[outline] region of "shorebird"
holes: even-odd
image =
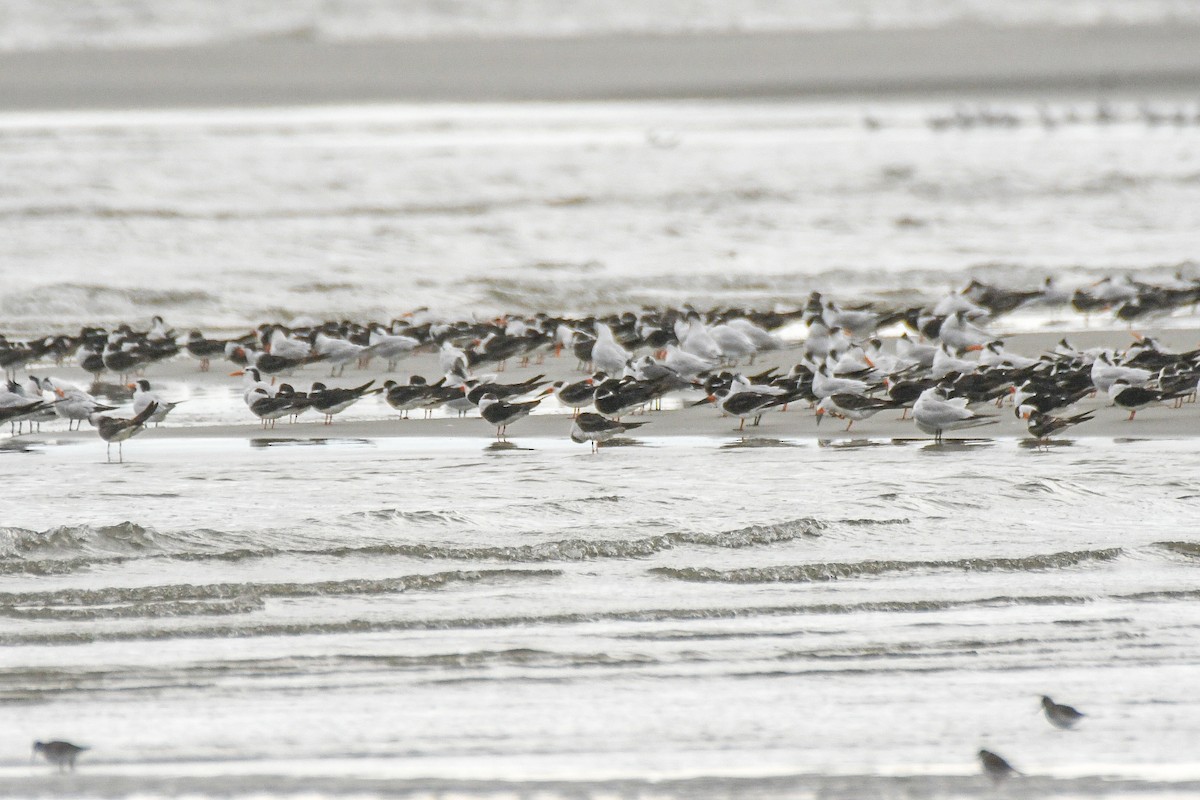
[[[1021,774],[1008,762],[997,754],[982,748],[978,754],[984,772],[991,778],[993,782],[999,784],[1011,776]]]
[[[849,431],[854,422],[869,418],[881,410],[901,408],[904,406],[893,400],[877,399],[858,394],[844,393],[838,393],[822,398],[819,402],[816,409],[817,423],[819,425],[824,415],[829,414],[847,419],[848,423],[845,430]]]
[[[1047,719],[1051,724],[1060,729],[1070,729],[1086,715],[1071,706],[1055,703],[1049,696],[1041,696],[1041,704]]]
[[[478,403],[482,418],[497,427],[497,439],[502,440],[506,439],[506,430],[507,426],[518,420],[527,416],[541,403],[540,399],[525,402],[509,403],[500,399],[493,394],[485,394]]]
[[[646,424],[646,422],[626,423],[617,422],[595,413],[585,412],[580,414],[573,422],[570,436],[572,440],[577,443],[591,442],[593,454],[597,449],[599,444],[613,438],[626,431]]]
[[[146,421],[154,414],[158,406],[152,401],[144,410],[130,419],[103,416],[99,412],[95,412],[90,415],[89,420],[96,428],[101,438],[107,443],[106,450],[107,461],[111,462],[111,443],[118,443],[120,463],[123,463],[122,442],[128,439],[144,430]]]
[[[375,394],[385,391],[381,388],[371,389],[374,379],[354,388],[330,388],[319,382],[313,384],[307,398],[313,408],[324,415],[324,425],[332,425],[333,416],[339,413],[369,394]]]
[[[1130,414],[1127,421],[1132,421],[1135,417],[1137,411],[1152,405],[1159,405],[1165,401],[1190,394],[1190,390],[1169,394],[1159,391],[1131,385],[1123,379],[1118,379],[1109,386],[1107,392],[1114,405],[1129,410]]]
[[[963,398],[946,399],[937,386],[924,390],[913,405],[913,418],[919,430],[934,435],[935,441],[940,443],[944,432],[996,423],[997,419],[992,415],[978,415],[966,408],[967,400]]]
[[[1020,405],[1016,411],[1018,417],[1025,420],[1029,433],[1037,439],[1044,440],[1055,434],[1075,425],[1092,419],[1095,412],[1094,410],[1069,417],[1056,417],[1039,411],[1031,405]]]
[[[134,390],[133,399],[133,408],[135,413],[140,413],[152,402],[157,404],[157,410],[148,421],[158,426],[174,408],[178,406],[182,401],[170,402],[162,400],[157,393],[152,391],[148,380],[141,379],[126,386]]]
[[[48,742],[34,741],[31,757],[31,763],[39,752],[47,761],[57,766],[60,772],[73,771],[76,759],[81,752],[89,749],[88,747],[75,745],[69,742],[56,740]]]

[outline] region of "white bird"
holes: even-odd
[[[1109,393],[1110,389],[1117,381],[1121,381],[1130,386],[1143,387],[1150,381],[1154,374],[1148,370],[1140,368],[1123,366],[1113,363],[1107,352],[1101,352],[1092,365],[1090,375],[1093,384],[1099,392]]]
[[[597,322],[595,328],[597,337],[592,350],[592,363],[595,369],[613,375],[621,375],[631,354],[617,342],[611,329],[607,324]]]
[[[940,379],[953,372],[965,375],[974,373],[978,367],[978,362],[963,358],[951,352],[944,342],[936,349],[929,377],[936,379]]]
[[[725,324],[739,331],[750,339],[758,352],[762,352],[782,349],[784,345],[783,340],[747,319],[742,317],[736,317],[728,320]]]
[[[979,415],[967,409],[967,398],[946,399],[937,386],[924,390],[913,406],[913,418],[918,428],[923,432],[933,434],[936,442],[940,442],[945,431],[956,430],[995,423],[998,421],[994,415]]]
[[[719,324],[708,329],[708,333],[720,350],[724,359],[728,361],[734,361],[746,357],[752,358],[757,353],[757,348],[751,338],[741,331],[727,324]]]
[[[905,332],[896,342],[896,349],[897,357],[903,362],[928,368],[932,367],[933,361],[937,348],[936,346],[919,342],[914,342]]]
[[[990,343],[980,352],[979,361],[980,366],[1020,369],[1024,369],[1035,365],[1039,363],[1038,359],[1022,356],[1007,350],[1003,342],[998,340]]]
[[[68,430],[72,430],[72,424],[77,429],[81,427],[82,421],[87,420],[93,415],[101,412],[114,410],[116,407],[103,404],[90,394],[78,388],[70,388],[66,390],[55,389],[60,399],[54,406],[56,414],[61,418],[68,420]]]
[[[443,341],[438,354],[440,370],[445,374],[465,376],[469,375],[469,361],[465,351],[455,346],[449,339]]]
[[[681,350],[706,360],[720,361],[724,356],[722,349],[709,332],[705,325],[698,319],[687,321],[680,319],[675,322],[674,329]]]
[[[283,329],[276,327],[272,332],[268,344],[267,352],[284,359],[301,361],[307,359],[312,351],[312,346],[306,341],[290,337]]]
[[[830,375],[828,367],[824,362],[814,372],[812,382],[812,392],[819,400],[837,393],[865,395],[872,387],[864,381],[850,378],[842,378]]]
[[[356,360],[361,357],[366,347],[342,339],[329,336],[323,332],[318,332],[314,341],[314,351],[325,360],[331,362],[331,377],[335,374],[341,375],[344,371],[346,364]]]
[[[960,350],[972,347],[979,348],[995,340],[996,336],[978,327],[966,319],[964,311],[956,311],[944,320],[939,330],[938,337],[943,343],[949,347]]]
[[[717,363],[683,351],[677,346],[669,343],[665,348],[666,354],[662,364],[685,378],[694,378],[702,373],[710,371],[716,367]]]
[[[152,402],[158,406],[153,413],[146,421],[155,423],[156,426],[165,420],[166,416],[183,401],[172,402],[164,401],[157,392],[152,391],[148,380],[141,379],[127,387],[134,389],[133,398],[133,407],[135,414],[141,414]]]
[[[412,354],[420,345],[420,341],[409,336],[388,333],[382,326],[377,324],[371,328],[368,341],[369,345],[369,354],[385,359],[388,363],[388,370],[394,370],[398,362]]]

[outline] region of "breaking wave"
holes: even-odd
[[[720,570],[709,568],[653,568],[652,572],[667,577],[691,582],[744,583],[813,582],[925,570],[960,570],[974,572],[1007,571],[1031,571],[1066,568],[1097,561],[1108,561],[1118,558],[1123,552],[1121,548],[1057,553],[1016,558],[976,558],[952,560],[835,562],[729,570]]]

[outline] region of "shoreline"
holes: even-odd
[[[280,39],[187,47],[119,50],[53,50],[0,53],[0,112],[20,111],[279,106],[404,102],[507,102],[694,99],[895,99],[907,96],[1084,95],[1088,97],[1168,93],[1190,96],[1200,81],[1200,27],[1175,25],[1005,28],[961,25],[934,29],[685,35],[607,35],[557,39],[492,39],[468,38],[390,42],[333,43]]]

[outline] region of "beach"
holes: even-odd
[[[178,355],[136,373],[176,407],[164,421],[109,449],[91,424],[0,432],[0,704],[0,794],[14,798],[469,798],[795,798],[1190,797],[1200,789],[1197,590],[1200,407],[1186,397],[1129,413],[1100,392],[1055,413],[1094,416],[1044,441],[1032,438],[1007,397],[971,408],[995,421],[935,438],[890,408],[850,425],[798,400],[740,425],[693,388],[620,418],[634,427],[596,449],[571,440],[572,412],[549,396],[501,437],[477,410],[400,413],[372,393],[323,424],[314,412],[263,427],[247,406],[235,363]],[[490,5],[353,1],[250,11],[234,0],[120,0],[84,11],[18,0],[0,37],[0,329],[13,343],[95,327],[146,331],[156,314],[179,336],[242,337],[258,325],[512,323],[666,309],[797,311],[820,291],[828,301],[891,310],[953,305],[971,280],[1044,297],[979,322],[1014,355],[1037,359],[1059,348],[1127,353],[1146,337],[1176,354],[1200,347],[1196,306],[1179,301],[1124,322],[1114,302],[1084,313],[1067,304],[1073,293],[1120,289],[1149,298],[1192,291],[1200,274],[1200,51],[1196,12],[1174,3],[936,1],[924,4],[612,3],[588,13],[547,0]],[[272,389],[444,377],[429,345],[393,367],[312,364],[268,378]],[[130,388],[110,371],[95,386],[76,356],[23,362],[15,372],[91,388],[118,418],[132,416]],[[571,352],[474,370],[500,383],[576,381],[588,374]],[[778,348],[722,365],[747,377],[800,364],[811,328],[793,317]],[[87,747],[63,774],[29,747],[57,739]],[[1086,714],[1073,731],[1058,729],[1040,712],[1045,694]],[[979,751],[997,752],[1022,774],[992,780]],[[903,323],[878,328],[882,354],[896,353]]]

